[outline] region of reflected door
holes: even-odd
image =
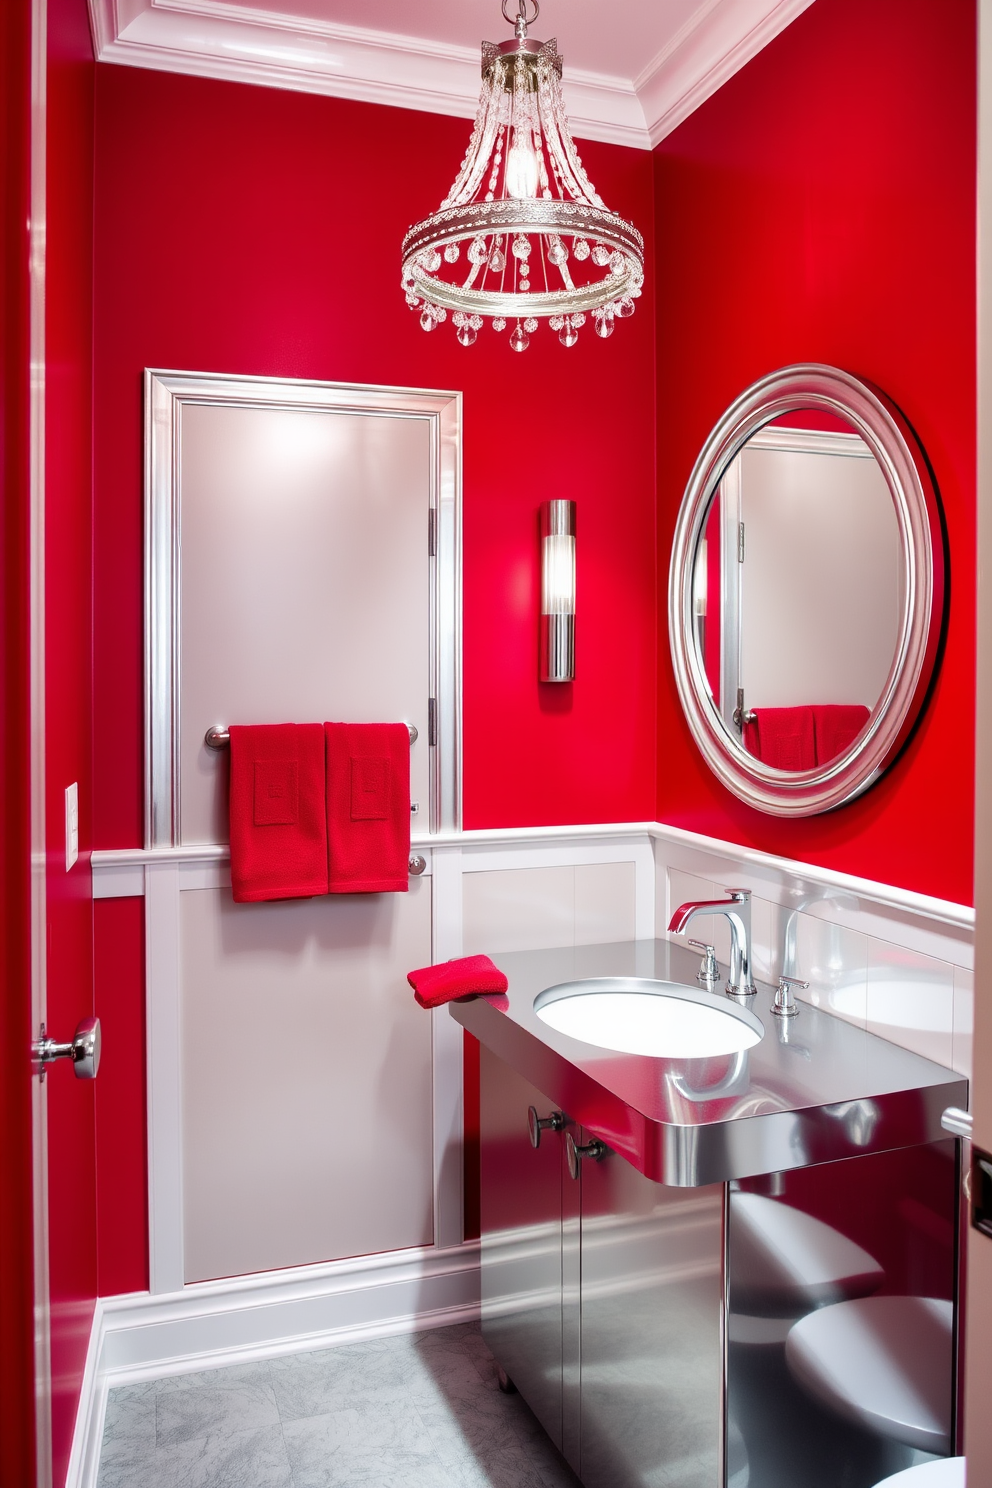
[[[896,513],[882,472],[864,441],[857,435],[768,428],[754,436],[728,472],[722,487],[724,511],[722,557],[726,579],[727,614],[724,699],[735,707],[737,688],[742,689],[747,710],[806,705],[860,705],[871,711],[884,689],[896,649],[900,616],[900,552]]]

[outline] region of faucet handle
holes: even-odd
[[[808,981],[786,975],[780,975],[778,979],[778,985],[772,1010],[774,1014],[783,1017],[792,1017],[797,1015],[799,1010],[793,994],[793,988],[807,989],[809,985]]]
[[[735,902],[742,903],[749,903],[752,893],[750,889],[735,887],[728,887],[724,886],[724,892],[732,897]]]
[[[720,977],[719,965],[716,956],[715,949],[712,945],[689,938],[688,944],[702,951],[703,956],[700,968],[696,975],[696,980],[705,986],[710,987],[714,986]]]

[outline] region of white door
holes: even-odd
[[[429,1244],[435,1239],[432,1018],[415,1005],[404,973],[431,960],[431,880],[412,878],[409,894],[334,896],[277,903],[235,904],[216,850],[227,843],[227,756],[203,743],[208,727],[233,723],[406,721],[418,731],[411,752],[412,822],[426,830],[450,814],[452,761],[439,759],[438,728],[450,723],[455,699],[445,682],[438,600],[439,412],[451,398],[239,380],[215,380],[211,389],[164,375],[149,382],[150,418],[157,404],[170,413],[172,464],[149,495],[149,846],[171,841],[183,860],[172,917],[177,986],[175,1044],[180,1138],[175,1159],[183,1283]]]

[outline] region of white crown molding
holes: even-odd
[[[475,116],[480,88],[480,50],[427,42],[420,39],[261,11],[247,12],[223,0],[154,0],[131,18],[121,15],[116,0],[89,0],[97,60],[352,99],[470,119]],[[566,81],[566,100],[576,136],[645,149],[650,144],[642,110],[629,80],[571,68]]]
[[[633,82],[646,119],[652,149],[812,4],[814,0],[708,0]]]
[[[248,11],[230,0],[89,0],[95,52],[100,61],[346,98],[466,118],[474,117],[479,93],[478,49],[432,43],[416,38],[261,10]],[[626,79],[573,68],[566,69],[565,97],[575,136],[642,149],[652,148],[809,5],[813,0],[707,0],[636,78]]]

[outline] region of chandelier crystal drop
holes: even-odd
[[[607,209],[585,172],[569,130],[561,92],[562,63],[555,39],[545,44],[528,38],[528,28],[540,12],[536,1],[529,21],[526,0],[520,0],[516,18],[507,13],[508,0],[502,0],[503,15],[515,28],[514,39],[500,45],[482,42],[482,90],[474,128],[459,175],[440,209],[408,230],[402,251],[402,286],[407,303],[429,332],[449,316],[462,346],[474,344],[487,316],[498,333],[510,326],[509,346],[524,352],[542,320],[546,320],[564,347],[574,346],[589,314],[599,337],[610,337],[616,320],[631,317],[643,285],[643,240],[635,227]]]

